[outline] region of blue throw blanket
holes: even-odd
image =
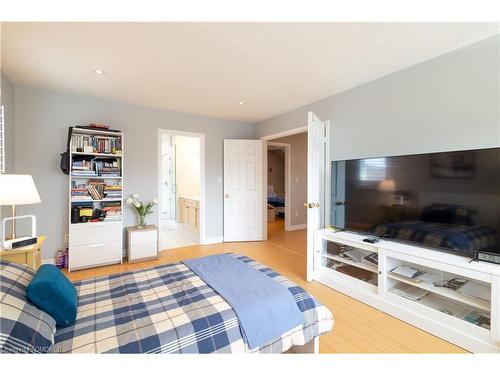
[[[284,333],[304,323],[304,317],[294,300],[292,294],[284,287],[258,270],[250,267],[241,261],[227,254],[216,255],[183,261],[183,263],[202,279],[206,283],[219,293],[234,309],[239,319],[243,331],[242,335],[250,349],[262,346],[278,338]]]

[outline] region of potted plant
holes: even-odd
[[[145,220],[147,215],[153,213],[152,208],[159,202],[157,198],[149,202],[142,202],[138,200],[139,196],[138,194],[134,194],[125,201],[130,205],[136,210],[138,217],[138,228],[145,228],[146,224]]]

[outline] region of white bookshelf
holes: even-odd
[[[70,144],[70,167],[68,191],[69,253],[69,272],[79,269],[88,268],[109,264],[122,263],[123,249],[123,198],[124,180],[123,176],[124,158],[124,140],[123,133],[88,129],[73,128],[73,137]],[[120,204],[116,206],[120,213],[111,221],[90,221],[73,223],[71,217],[72,208],[81,206],[92,205],[92,213],[96,208],[102,210],[103,206],[111,202]],[[89,186],[89,181],[98,181],[107,185],[121,185],[121,192],[119,197],[107,198],[103,196],[98,200],[88,194],[90,198],[83,199],[72,195],[72,190],[75,185],[84,191],[84,186]],[[78,171],[73,169],[73,161],[83,159],[89,161],[95,168],[95,160],[110,163],[114,161],[119,165],[119,176],[85,175]],[[91,137],[103,143],[99,147],[92,150],[83,150],[82,146],[83,138],[79,137]],[[108,141],[104,150],[104,141],[113,139],[119,145],[119,149],[110,147],[114,142]]]
[[[314,247],[314,266],[313,279],[328,286],[453,343],[473,352],[500,352],[500,265],[476,262],[471,263],[469,259],[457,255],[436,251],[413,245],[384,240],[372,244],[362,241],[366,236],[350,232],[324,229],[315,232]],[[484,291],[480,298],[466,294],[462,291],[440,286],[442,282],[455,278],[464,279],[471,285],[480,286]],[[378,264],[368,264],[365,259],[358,261],[345,256],[350,249],[357,249],[369,254],[378,253]],[[418,275],[413,279],[398,275],[392,272],[397,266],[404,266],[426,273],[420,279]],[[415,292],[413,296],[406,294],[407,290]]]

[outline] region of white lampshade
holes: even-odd
[[[396,189],[394,180],[382,180],[379,184],[379,188],[378,186],[379,191],[386,192],[394,192]]]
[[[39,203],[41,202],[41,200],[32,177],[31,175],[11,174],[0,174],[0,205],[21,205]]]

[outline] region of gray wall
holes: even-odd
[[[306,125],[308,111],[313,111],[323,120],[331,120],[331,141],[330,148],[332,160],[450,150],[498,146],[500,142],[500,123],[499,119],[500,97],[500,70],[500,35],[479,42],[448,53],[346,91],[255,124],[254,134],[257,138]]]
[[[55,250],[63,247],[68,220],[68,178],[59,169],[60,153],[66,149],[67,126],[86,124],[93,122],[105,123],[124,132],[124,176],[125,196],[138,192],[143,200],[157,198],[157,137],[159,128],[206,133],[206,237],[217,237],[223,235],[223,219],[222,184],[217,181],[222,176],[223,138],[252,138],[253,129],[251,124],[202,117],[159,110],[112,101],[27,87],[16,86],[15,92],[16,110],[16,132],[15,145],[16,173],[28,173],[33,175],[42,200],[41,204],[22,207],[23,213],[34,213],[38,219],[38,232],[47,236],[47,240],[43,250],[42,259],[53,258]],[[126,207],[124,225],[135,225],[136,218],[130,207]],[[157,212],[147,219],[149,223],[157,223]]]
[[[285,194],[285,159],[283,150],[268,150],[267,155],[268,172],[267,173],[267,186],[273,186],[273,190],[279,197],[284,198]]]
[[[300,133],[295,135],[274,139],[271,141],[290,144],[291,161],[290,190],[290,210],[291,216],[290,225],[302,225],[307,223],[307,211],[303,203],[307,201],[307,133]]]

